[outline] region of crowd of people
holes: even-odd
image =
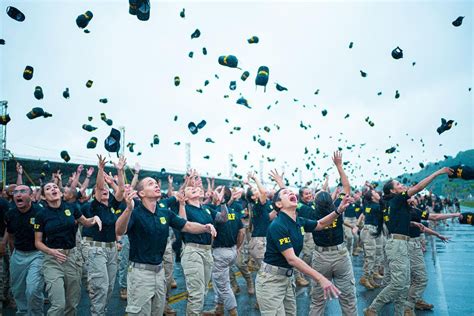
[[[75,315],[81,298],[81,287],[85,285],[91,304],[91,315],[106,315],[117,277],[121,299],[127,300],[126,312],[130,315],[177,315],[168,302],[170,291],[177,286],[173,276],[175,256],[180,258],[188,293],[186,315],[238,315],[236,297],[240,290],[234,271],[239,269],[246,282],[248,295],[256,295],[257,303],[254,307],[263,315],[297,315],[295,287],[310,286],[310,315],[323,315],[329,298],[337,298],[343,315],[358,315],[356,285],[351,256],[364,255],[363,275],[358,282],[368,290],[383,288],[364,311],[364,315],[378,315],[386,304],[394,302],[395,315],[414,316],[416,309],[429,310],[434,306],[421,299],[428,280],[423,255],[426,234],[433,235],[445,242],[449,239],[435,231],[432,223],[454,218],[471,225],[472,214],[461,213],[457,197],[441,199],[433,194],[419,194],[437,177],[453,174],[452,168],[442,168],[410,188],[394,180],[387,181],[381,189],[367,180],[360,188],[350,182],[345,172],[341,152],[335,152],[332,158],[341,183],[331,190],[327,179],[321,188],[300,187],[298,193],[285,186],[284,175],[273,169],[269,176],[276,186],[271,189],[263,185],[252,171],[239,186],[215,186],[213,179],[207,179],[207,187],[196,170],[189,170],[178,187],[169,175],[167,193],[161,192],[161,182],[151,177],[139,178],[139,165],[130,184],[125,177],[126,158],[121,157],[114,163],[116,175],[105,172],[106,158],[98,156],[97,170],[80,165],[65,185],[60,171],[55,172],[36,189],[23,183],[23,167],[17,163],[17,183],[4,187],[0,201],[0,258],[0,294],[3,300],[16,307],[17,315],[44,315],[46,299],[49,303],[47,315]],[[210,281],[214,291],[215,310],[203,311]],[[90,180],[94,175],[96,184],[89,189]]]

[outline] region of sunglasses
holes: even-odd
[[[13,191],[13,195],[20,194],[24,194],[29,193],[29,190],[27,189],[18,189],[20,190],[15,190]]]

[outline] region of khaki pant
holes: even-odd
[[[44,281],[42,273],[43,260],[44,256],[42,252],[38,251],[30,251],[26,252],[15,249],[11,257],[10,266],[12,290],[17,307],[16,315],[43,316],[44,299],[43,295],[44,285]]]
[[[346,247],[342,250],[326,251],[322,252],[317,250],[313,251],[312,268],[325,276],[328,280],[332,280],[334,284],[341,292],[339,298],[339,302],[342,311],[342,315],[352,315],[357,316],[357,304],[355,282],[350,255]],[[320,285],[312,280],[311,296],[310,315],[315,316],[324,315],[326,304],[326,300],[324,300],[324,292]]]
[[[315,244],[313,238],[313,234],[311,233],[305,233],[304,238],[304,242],[302,252],[301,252],[299,257],[309,265],[311,265],[312,257],[313,250],[315,249]],[[304,277],[304,276],[300,271],[296,270],[295,269],[296,277]]]
[[[237,307],[236,299],[231,287],[229,276],[229,272],[230,268],[235,262],[237,254],[236,247],[235,246],[231,248],[213,248],[213,254],[214,264],[212,268],[212,283],[215,294],[215,303],[224,305],[225,310],[231,310]]]
[[[121,289],[126,289],[127,287],[127,277],[129,262],[129,257],[130,245],[128,237],[128,235],[123,235],[121,240],[122,244],[122,249],[119,253],[118,257],[119,257],[118,277],[118,281],[120,288]]]
[[[52,316],[77,315],[77,307],[80,301],[81,293],[81,279],[83,260],[79,249],[75,248],[71,249],[67,256],[67,260],[63,263],[59,263],[53,256],[45,255],[43,266],[43,273],[49,300],[51,305],[47,313],[48,316]]]
[[[357,234],[353,234],[352,229],[346,226],[343,226],[345,238],[345,243],[346,241],[347,248],[350,254],[353,253],[357,246],[359,242],[359,237]],[[353,226],[357,225],[357,218],[355,217],[345,217],[343,222]]]
[[[171,289],[171,284],[173,280],[174,259],[172,247],[172,243],[171,238],[168,238],[167,244],[165,250],[163,257],[163,266],[165,273],[165,277],[167,285],[167,297]]]
[[[364,253],[364,262],[363,269],[364,271],[363,276],[368,279],[378,270],[376,264],[377,240],[380,237],[374,237],[377,231],[377,227],[372,225],[366,225],[362,230],[360,237],[362,241]]]
[[[164,311],[166,296],[166,282],[164,268],[157,272],[133,267],[133,263],[130,264],[127,275],[127,295],[128,293],[126,312],[128,315],[151,316],[162,316]]]
[[[265,252],[266,250],[266,237],[251,237],[249,244],[249,255],[253,258],[257,265],[257,268],[260,269],[260,267],[263,261]]]
[[[394,316],[403,315],[404,312],[405,302],[407,298],[410,281],[410,260],[408,252],[408,241],[393,239],[388,239],[385,248],[390,271],[390,283],[379,293],[370,306],[370,308],[378,312],[382,309],[384,305],[393,301],[395,308]]]
[[[249,256],[249,247],[250,233],[247,227],[245,231],[247,233],[246,234],[242,245],[240,251],[237,252],[237,256],[235,264],[241,273],[243,277],[247,280],[251,280],[252,277],[250,272],[248,268]],[[230,279],[230,280],[232,284],[237,283],[236,278],[234,273],[231,268],[229,271]]]
[[[211,249],[203,249],[186,244],[184,247],[181,262],[185,278],[188,294],[186,311],[186,315],[201,315],[203,309],[205,296],[208,290],[208,285],[211,278],[211,271],[213,264]]]
[[[89,247],[87,275],[88,292],[91,303],[91,315],[105,315],[107,306],[110,301],[114,287],[118,266],[118,256],[116,247],[111,248],[90,246],[92,247]]]
[[[382,232],[375,240],[376,240],[376,246],[375,265],[375,271],[379,271],[380,268],[384,266],[384,249],[383,251],[385,241],[385,237]]]
[[[294,277],[289,277],[282,275],[276,275],[262,271],[258,271],[256,279],[256,296],[260,311],[262,316],[297,316],[296,299],[295,291],[296,287]]]
[[[416,302],[420,300],[425,289],[427,285],[428,281],[423,253],[421,246],[421,237],[416,238],[412,238],[408,244],[408,248],[410,259],[410,272],[411,282],[408,293],[407,308],[413,309]]]

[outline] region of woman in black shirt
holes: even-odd
[[[81,292],[82,256],[76,245],[76,235],[77,225],[76,221],[87,227],[97,225],[101,229],[102,223],[99,217],[87,218],[83,215],[77,204],[69,204],[63,201],[63,194],[55,183],[47,183],[42,188],[42,197],[45,201],[43,210],[38,213],[35,219],[35,244],[36,248],[45,253],[43,268],[44,277],[46,285],[46,289],[51,305],[48,311],[48,315],[60,316],[76,314],[76,309],[80,300]]]

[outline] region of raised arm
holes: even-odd
[[[407,191],[408,196],[412,196],[423,190],[427,186],[438,176],[444,174],[452,175],[453,174],[453,170],[449,168],[445,167],[438,170],[418,183],[414,186],[409,188]]]
[[[351,194],[350,193],[350,184],[347,176],[344,171],[342,161],[342,153],[338,151],[335,151],[332,159],[338,171],[341,181],[343,188],[343,192],[347,195]]]
[[[174,196],[173,185],[173,177],[170,175],[168,175],[168,195],[170,198],[173,194]]]
[[[251,172],[253,173],[249,173],[248,177],[253,180],[256,184],[260,194],[259,195],[259,199],[261,204],[265,204],[267,200],[266,190],[260,182],[256,176],[255,173]]]
[[[94,168],[93,167],[89,167],[86,173],[86,178],[83,182],[80,189],[81,195],[84,196],[86,195],[86,191],[88,188],[90,182],[90,178],[94,172]]]
[[[220,205],[220,212],[216,214],[215,221],[215,223],[223,223],[227,222],[228,218],[228,211],[227,206],[224,201],[224,192],[225,194],[224,186],[219,186],[221,187],[216,188],[215,194],[216,200],[217,205]]]
[[[139,163],[137,162],[134,167],[134,175],[131,184],[131,186],[134,190],[136,187],[136,186],[138,183],[140,168],[141,168]]]
[[[326,175],[324,183],[322,187],[322,190],[328,192],[328,187],[329,189],[328,183],[329,179],[329,175]]]
[[[117,219],[115,227],[115,232],[117,236],[121,236],[125,234],[127,231],[128,224],[133,210],[135,205],[134,203],[134,199],[137,195],[137,191],[133,191],[130,187],[130,190],[126,190],[124,194],[124,198],[126,203],[126,208],[120,217]]]
[[[442,214],[434,213],[430,213],[428,219],[430,220],[437,221],[452,218],[459,218],[461,217],[461,213]]]
[[[126,159],[124,156],[120,156],[118,163],[114,163],[114,165],[117,171],[117,191],[115,191],[115,199],[119,202],[123,200],[123,197],[125,188],[124,175],[126,163]]]
[[[22,185],[23,183],[23,177],[22,179],[23,173],[23,169],[22,165],[18,162],[16,163],[17,179],[16,184],[18,185]]]
[[[96,177],[96,181],[95,198],[97,201],[101,201],[102,190],[104,189],[105,185],[104,176],[105,170],[106,158],[101,156],[102,155],[97,155],[99,161],[97,167],[98,167],[98,171]]]
[[[72,181],[71,181],[70,185],[70,189],[71,191],[75,191],[79,181],[80,176],[84,168],[84,167],[82,164],[78,166],[76,171],[73,175]]]

